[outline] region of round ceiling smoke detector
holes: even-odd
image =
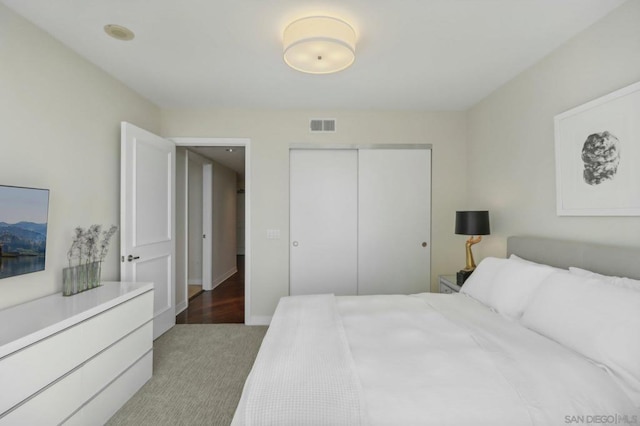
[[[113,24],[109,24],[104,26],[104,31],[110,36],[118,40],[127,41],[132,40],[135,36],[133,32],[129,29],[123,26]]]

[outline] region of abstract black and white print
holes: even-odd
[[[562,216],[640,216],[640,120],[640,81],[554,116],[556,159],[556,183],[557,215]]]
[[[584,143],[581,156],[584,163],[583,177],[585,182],[590,185],[598,185],[605,181],[614,179],[616,175],[620,161],[620,143],[619,139],[608,131],[598,133],[594,133],[589,135]]]

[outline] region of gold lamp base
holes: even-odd
[[[475,270],[476,266],[473,256],[472,249],[471,249],[473,245],[478,243],[482,240],[482,236],[471,236],[466,242],[465,246],[466,248],[466,265],[463,271],[467,271],[471,272],[471,271]]]
[[[465,268],[457,272],[456,279],[458,285],[462,286],[466,280],[472,273],[476,267],[473,256],[471,246],[480,242],[482,238],[481,236],[474,237],[472,236],[467,240],[465,245],[466,249],[466,264]]]

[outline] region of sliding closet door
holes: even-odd
[[[292,149],[290,153],[290,295],[333,293],[337,295],[355,295],[357,290],[357,240],[358,158],[356,150],[300,150]]]
[[[358,262],[359,276],[358,294],[410,294],[430,291],[430,232],[431,150],[422,149],[360,149],[359,154],[359,258]]]

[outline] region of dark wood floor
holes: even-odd
[[[237,256],[237,262],[238,272],[211,291],[204,291],[190,300],[188,308],[176,316],[176,324],[205,324],[228,323],[244,323],[244,256]]]

